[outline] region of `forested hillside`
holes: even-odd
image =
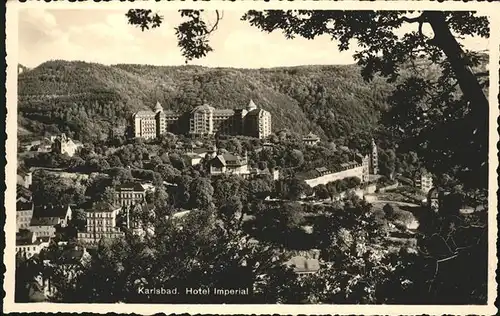
[[[381,111],[387,108],[386,99],[392,87],[383,80],[377,78],[369,84],[363,81],[356,66],[305,66],[288,68],[252,69],[209,68],[194,66],[165,67],[141,65],[121,65],[109,66],[83,62],[49,61],[19,75],[19,132],[36,134],[65,132],[77,139],[84,140],[106,137],[111,129],[126,125],[126,118],[136,110],[152,108],[158,99],[166,109],[188,110],[206,101],[217,108],[242,108],[252,99],[258,106],[270,111],[273,117],[273,130],[288,129],[301,133],[312,131],[324,138],[335,139],[363,132],[369,132],[376,126]]]

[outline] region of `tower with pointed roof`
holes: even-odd
[[[257,109],[257,107],[253,100],[251,99],[250,98],[249,104],[247,106],[247,111],[249,112],[253,110]]]
[[[162,112],[163,112],[163,108],[160,103],[158,100],[155,106],[155,113]]]
[[[378,166],[378,151],[377,146],[373,138],[372,139],[371,145],[370,160],[370,173],[373,174],[378,174],[379,169]]]
[[[155,111],[156,131],[156,137],[158,137],[166,132],[167,128],[166,116],[164,112],[163,108],[159,102],[157,101],[156,105],[155,106]]]

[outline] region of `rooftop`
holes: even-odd
[[[19,167],[18,167],[17,171],[18,175],[20,175],[24,176],[32,173],[32,171],[27,168],[23,166]]]
[[[58,217],[43,217],[37,218],[39,217],[34,217],[31,219],[30,226],[55,226],[59,224],[60,222],[60,218]]]
[[[64,250],[58,260],[60,264],[61,263],[66,264],[79,263],[83,257],[85,253],[84,249],[80,247],[75,247],[75,248]]]
[[[221,154],[214,158],[215,161],[220,161],[221,164],[225,166],[226,165],[243,165],[247,163],[240,157],[239,156],[227,153],[223,154]]]
[[[312,273],[316,272],[320,269],[319,260],[317,259],[308,259],[303,256],[295,256],[290,259],[290,260],[286,262],[286,265],[293,268],[296,273]]]
[[[26,211],[33,210],[33,203],[31,202],[24,202],[18,201],[16,204],[16,211]]]
[[[316,135],[311,132],[302,138],[304,139],[302,140],[319,140],[320,138]]]
[[[146,190],[145,189],[140,183],[136,182],[126,182],[128,183],[124,183],[116,187],[115,189],[121,191],[121,190],[136,191],[142,192]]]
[[[214,111],[215,109],[215,108],[207,104],[203,104],[203,105],[198,106],[194,108],[193,108],[192,112],[203,111]]]
[[[250,110],[247,114],[247,116],[257,116],[264,110],[256,108],[252,110]]]
[[[117,206],[110,203],[104,202],[98,202],[92,204],[91,208],[86,208],[85,211],[88,212],[112,212],[117,210],[121,208],[120,206]]]
[[[135,113],[134,114],[135,117],[144,117],[153,116],[156,114],[153,111],[149,110],[143,110],[139,111]]]
[[[40,219],[43,218],[65,218],[67,214],[69,206],[67,205],[39,205],[34,207],[34,211],[33,216],[34,220],[36,218]]]
[[[214,115],[220,114],[219,115],[223,114],[230,115],[234,115],[235,111],[232,109],[215,109],[214,111]]]

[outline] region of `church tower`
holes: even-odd
[[[373,138],[372,139],[371,146],[370,161],[370,173],[373,174],[378,174],[379,169],[378,168],[378,153],[377,146]]]

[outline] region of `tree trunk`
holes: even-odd
[[[434,33],[433,43],[441,49],[447,57],[456,76],[460,87],[465,97],[471,104],[471,108],[479,117],[483,117],[487,121],[489,105],[486,97],[475,75],[466,62],[464,52],[450,30],[449,26],[446,21],[444,13],[437,11],[429,11],[425,13],[432,28]]]
[[[478,182],[471,185],[482,187],[487,186],[488,176],[488,153],[489,131],[489,103],[475,75],[468,64],[463,50],[451,32],[443,12],[429,11],[425,14],[434,32],[433,44],[440,48],[446,56],[455,74],[463,94],[470,106],[470,113],[467,119],[456,121],[455,124],[459,124],[455,130],[465,132],[468,139],[473,140],[475,148],[475,157],[467,158],[471,168],[475,174]],[[449,124],[448,129],[453,128]],[[469,182],[473,180],[469,177]],[[464,146],[471,145],[466,143]]]

